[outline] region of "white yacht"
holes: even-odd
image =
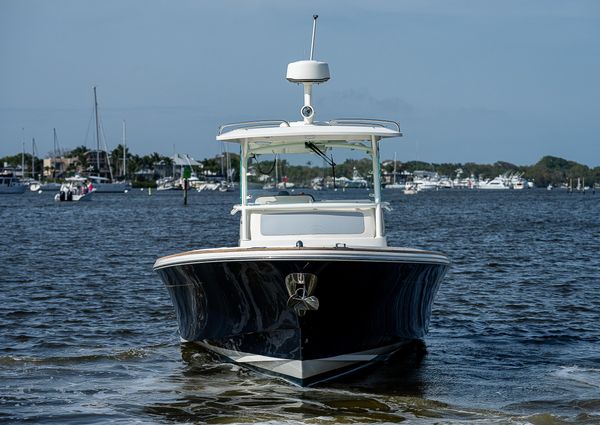
[[[27,189],[27,185],[21,183],[19,179],[15,177],[12,173],[4,173],[0,175],[0,194],[21,194],[25,193]]]
[[[507,179],[511,188],[517,190],[522,190],[527,188],[527,180],[523,177],[523,173],[521,172],[517,172],[512,174],[507,178]]]
[[[443,177],[438,181],[437,186],[439,189],[450,189],[454,188],[454,184],[452,180],[446,177]]]
[[[189,251],[159,258],[154,267],[169,291],[176,313],[181,338],[199,345],[243,366],[278,376],[299,385],[310,385],[342,375],[387,358],[411,341],[423,339],[427,331],[434,297],[449,266],[449,259],[443,254],[415,249],[389,247],[384,229],[384,211],[390,207],[382,198],[379,152],[382,140],[401,136],[399,124],[391,121],[364,119],[336,119],[316,122],[312,98],[312,87],[330,78],[328,63],[313,60],[316,15],[313,25],[313,46],[309,60],[289,63],[286,78],[305,87],[300,121],[273,120],[221,125],[216,140],[238,144],[240,149],[240,202],[231,212],[240,214],[239,246]],[[350,200],[321,200],[302,193],[291,195],[287,192],[250,197],[248,177],[249,161],[260,155],[315,154],[322,158],[334,151],[339,155],[349,151],[362,152],[371,162],[373,181],[373,198]]]
[[[490,190],[505,190],[510,189],[510,186],[506,180],[503,176],[498,176],[491,180],[480,181],[478,187],[479,189]]]
[[[164,177],[160,179],[156,180],[157,187],[156,188],[157,192],[158,191],[177,190],[181,190],[182,188],[180,184],[180,180],[176,178],[170,176],[168,177]]]
[[[417,191],[436,190],[438,189],[439,177],[438,173],[434,172],[424,171],[413,171],[413,183]]]
[[[527,182],[525,181],[518,181],[513,183],[512,184],[512,188],[516,190],[522,190],[526,188],[527,188]]]

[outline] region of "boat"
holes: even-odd
[[[275,189],[281,190],[290,189],[295,187],[295,183],[291,182],[290,183],[286,177],[284,177],[281,182],[277,183],[275,187],[277,188]]]
[[[528,188],[527,180],[523,177],[523,173],[521,172],[516,172],[518,173],[514,173],[508,177],[509,184],[512,189],[518,190],[522,190]]]
[[[316,177],[311,180],[311,184],[310,186],[312,190],[317,191],[322,191],[324,188],[324,183],[325,179],[322,177]]]
[[[36,182],[38,181],[31,183],[29,186],[30,191],[37,192],[51,191],[55,191],[60,190],[61,186],[61,183],[53,182]]]
[[[92,184],[94,192],[99,193],[127,193],[131,188],[131,184],[125,181],[121,182],[113,181],[112,179],[95,175],[88,175],[87,178]]]
[[[92,183],[94,193],[127,193],[132,187],[130,181],[114,181],[113,174],[109,154],[106,148],[106,143],[104,140],[104,150],[100,146],[100,124],[98,108],[97,93],[96,87],[93,87],[94,99],[95,132],[96,138],[96,150],[87,153],[95,159],[94,170],[97,174],[90,174],[85,177]],[[125,145],[125,122],[123,125],[123,145]],[[108,173],[100,170],[108,168]],[[104,162],[103,165],[101,161],[101,157]],[[126,169],[124,164],[124,170]]]
[[[385,189],[403,189],[405,188],[405,184],[401,183],[391,183],[386,185],[385,184]]]
[[[510,189],[510,185],[507,183],[506,179],[502,176],[498,176],[493,179],[484,181],[480,181],[479,186],[478,184],[478,189],[491,190],[503,190]]]
[[[385,185],[385,189],[405,189],[405,183],[403,183],[397,182],[397,172],[396,168],[397,160],[397,154],[395,151],[394,155],[393,166],[392,179],[392,183]]]
[[[222,186],[220,182],[213,181],[209,182],[204,182],[195,188],[198,192],[207,191],[221,191],[221,189],[220,189]]]
[[[75,176],[66,178],[64,183],[62,184],[59,192],[54,197],[55,201],[65,202],[69,202],[90,201],[94,192],[89,186],[88,180],[80,176]]]
[[[221,192],[233,192],[235,187],[233,183],[226,180],[222,180],[224,181],[220,181],[219,184],[218,191]]]
[[[201,167],[202,165],[187,154],[182,154],[174,153],[174,155],[170,158],[173,165],[172,176],[167,176],[156,180],[157,190],[159,191],[174,190],[183,190],[185,185],[185,180],[187,180],[188,189],[192,190],[194,189],[199,192],[205,190],[216,190],[219,185],[215,185],[213,189],[208,182],[200,179],[193,167]],[[189,171],[189,176],[185,178],[185,171],[186,167]]]
[[[439,176],[437,172],[434,172],[418,170],[413,172],[413,179],[412,181],[417,191],[438,190]]]
[[[156,186],[157,184],[156,190],[158,191],[175,190],[180,190],[183,188],[178,184],[180,184],[179,179],[170,176],[168,177],[164,177],[157,180],[156,181]]]
[[[360,175],[355,166],[353,169],[352,179],[348,180],[346,180],[342,186],[344,188],[368,188],[368,184],[367,180]]]
[[[347,374],[387,358],[417,340],[422,340],[427,332],[434,297],[449,266],[449,260],[444,254],[423,250],[388,246],[383,220],[388,204],[382,200],[380,165],[380,141],[401,136],[399,123],[393,121],[366,119],[336,119],[316,122],[312,98],[313,85],[326,82],[330,77],[328,64],[313,59],[314,41],[310,59],[289,63],[287,70],[287,81],[304,85],[304,99],[300,121],[273,120],[227,124],[220,127],[216,140],[240,145],[240,202],[231,212],[240,214],[239,246],[195,250],[166,256],[156,260],[154,267],[169,292],[176,314],[181,339],[198,345],[244,367],[279,377],[296,385],[309,386]],[[320,200],[301,192],[264,193],[259,196],[250,196],[248,179],[249,161],[260,155],[315,154],[321,157],[334,150],[347,155],[348,151],[362,152],[370,161],[373,179],[373,196],[365,200]],[[313,41],[316,25],[316,15],[313,22]]]
[[[403,193],[406,195],[413,195],[417,193],[417,187],[413,182],[409,181],[407,181],[404,186]]]
[[[525,181],[518,181],[513,183],[512,184],[512,189],[518,190],[522,190],[526,188],[527,188],[527,182]]]
[[[42,184],[36,177],[35,171],[36,145],[35,138],[32,138],[31,164],[31,172],[30,177],[25,177],[24,174],[22,180],[21,178],[21,183],[27,186],[31,192],[38,192],[40,189]],[[22,157],[22,164],[24,164],[24,159]],[[24,170],[24,165],[23,165],[21,170]],[[38,178],[41,176],[38,172]]]
[[[60,150],[57,138],[56,128],[53,128],[53,149],[52,154],[49,159],[44,159],[44,166],[48,160],[48,168],[44,167],[49,173],[42,173],[42,180],[31,182],[29,185],[30,190],[34,192],[43,192],[47,191],[54,192],[59,191],[62,183],[56,182],[57,163],[56,159],[60,156]],[[47,180],[49,176],[53,180],[51,181]],[[33,148],[32,150],[32,158],[34,155]],[[33,161],[32,163],[32,170],[33,168]]]
[[[453,189],[454,187],[453,181],[450,178],[446,177],[441,177],[437,184],[437,187],[440,189]]]
[[[27,185],[21,183],[21,181],[11,172],[4,172],[0,174],[0,194],[23,194],[27,189]]]

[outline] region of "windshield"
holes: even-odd
[[[314,197],[322,199],[332,197],[333,193],[343,193],[348,194],[343,198],[362,199],[367,199],[373,191],[373,168],[371,156],[362,152],[354,154],[349,159],[347,149],[343,152],[339,149],[323,149],[313,145],[311,154],[273,154],[251,155],[248,165],[248,193],[252,199],[261,196],[310,194]]]

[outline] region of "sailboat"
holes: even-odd
[[[396,155],[397,157],[396,151],[394,154],[393,175],[393,182],[390,184],[388,184],[384,187],[387,189],[404,189],[405,185],[403,184],[397,183],[396,179],[397,177],[397,172],[396,168],[397,160]]]
[[[29,177],[25,177],[25,172],[21,180],[21,183],[27,186],[31,190],[33,191],[32,186],[39,185],[39,181],[35,179],[35,167],[36,147],[35,138],[32,138],[31,157],[31,171]]]
[[[40,181],[36,181],[31,183],[29,187],[31,191],[37,192],[50,191],[55,191],[60,190],[62,184],[55,182],[41,181],[41,178]],[[51,159],[51,166],[54,167],[54,160],[57,153],[57,139],[56,128],[53,128],[53,142],[54,144],[53,155]],[[54,178],[54,174],[52,177]]]
[[[234,170],[231,167],[231,163],[230,158],[229,151],[228,147],[224,143],[225,151],[225,164],[223,164],[223,157],[221,157],[221,173],[225,176],[225,180],[220,181],[218,188],[219,192],[229,192],[233,191],[234,187],[233,180],[233,174]]]
[[[95,85],[93,88],[94,96],[94,109],[96,136],[96,151],[91,153],[95,153],[95,172],[98,174],[85,176],[92,184],[94,193],[125,193],[131,189],[131,183],[127,181],[117,182],[113,181],[113,174],[107,149],[101,150],[100,145],[100,126],[98,110],[97,93]],[[108,174],[110,177],[101,175],[101,155],[105,161],[105,164],[108,169]]]

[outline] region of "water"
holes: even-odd
[[[228,214],[238,195],[229,193],[191,193],[188,207],[183,207],[181,193],[158,193],[151,196],[137,190],[127,194],[99,195],[87,204],[57,204],[49,193],[0,196],[0,330],[0,422],[59,423],[366,423],[370,422],[540,424],[573,423],[600,423],[600,196],[541,190],[495,192],[449,191],[407,195],[385,192],[394,210],[386,216],[390,244],[438,250],[449,254],[454,264],[436,299],[425,353],[417,351],[359,375],[306,390],[217,361],[196,347],[180,344],[175,317],[168,294],[151,267],[158,256],[196,248],[236,245],[239,217]]]

